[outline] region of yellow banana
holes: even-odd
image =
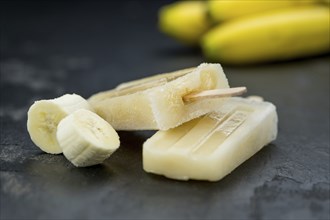
[[[199,41],[202,35],[207,31],[210,26],[206,11],[207,9],[206,2],[202,1],[181,1],[183,2],[178,2],[162,7],[159,12],[159,27],[162,32],[186,44],[191,45],[198,44]]]
[[[330,0],[320,0],[320,3],[327,4],[329,7],[330,5]]]
[[[234,64],[242,64],[269,61],[285,60],[324,53],[329,51],[329,8],[326,6],[306,6],[303,7],[283,9],[262,14],[246,17],[222,24],[209,32],[204,36],[201,44],[204,54],[210,59],[216,61]]]
[[[211,16],[213,20],[217,22],[230,20],[236,18],[252,14],[264,12],[270,10],[281,9],[279,8],[296,7],[302,5],[304,5],[316,3],[323,0],[209,0],[208,3],[208,9]]]

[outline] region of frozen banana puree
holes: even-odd
[[[219,180],[231,172],[242,163],[259,151],[263,147],[275,139],[277,135],[277,126],[278,120],[275,106],[269,102],[264,102],[257,98],[249,99],[235,97],[230,99],[218,110],[188,122],[178,127],[165,131],[159,131],[146,141],[143,146],[143,168],[147,172],[163,175],[169,178],[181,180],[193,179],[215,181]]]
[[[184,102],[183,97],[189,94],[209,90],[225,88],[229,88],[229,84],[220,64],[208,64],[204,63],[197,67],[165,74],[161,74],[130,82],[121,84],[115,89],[94,95],[88,100],[95,112],[107,121],[117,130],[166,130],[180,125],[183,123],[217,109],[222,105],[224,99],[204,99],[191,102]]]

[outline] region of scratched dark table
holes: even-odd
[[[26,129],[27,111],[34,100],[52,98],[67,93],[77,93],[87,98],[95,92],[112,88],[122,82],[163,72],[194,66],[205,61],[197,49],[188,49],[159,33],[157,29],[157,9],[168,1],[89,1],[48,1],[24,2],[2,1],[0,6],[1,50],[1,106],[0,110],[1,128],[0,171],[1,183],[1,219],[163,219],[168,218],[201,219],[329,219],[329,165],[329,56],[323,56],[286,62],[241,67],[223,66],[232,86],[247,86],[249,95],[260,95],[277,106],[280,121],[278,138],[255,155],[219,182],[190,181],[181,182],[146,173],[142,170],[142,143],[154,133],[150,131],[132,132],[120,132],[121,146],[113,155],[101,165],[85,168],[76,168],[61,155],[52,155],[41,152],[31,141]]]

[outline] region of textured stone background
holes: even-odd
[[[134,1],[112,2],[98,1],[82,2],[78,1],[26,2],[2,1],[0,6],[1,62],[0,100],[1,140],[0,158],[1,202],[1,219],[106,219],[112,218],[149,219],[179,218],[196,219],[329,219],[329,165],[329,56],[324,56],[282,63],[243,67],[223,66],[232,86],[247,85],[249,95],[260,95],[277,106],[280,121],[278,139],[251,158],[222,180],[214,183],[197,181],[181,182],[145,173],[142,169],[141,145],[153,132],[120,132],[121,146],[103,165],[77,169],[61,155],[50,155],[42,153],[31,141],[26,130],[26,112],[34,100],[57,97],[65,93],[77,93],[87,98],[95,92],[112,88],[119,83],[153,74],[197,65],[204,61],[198,50],[187,49],[159,33],[156,28],[157,9],[167,1],[138,2]]]

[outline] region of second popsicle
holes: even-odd
[[[207,98],[196,98],[196,93],[204,91],[229,88],[229,84],[220,64],[208,64],[204,63],[197,67],[154,76],[121,84],[115,89],[93,95],[89,100],[96,113],[106,120],[117,130],[165,130],[179,126],[183,123],[215,110],[222,105],[226,98],[219,98],[213,99]]]

